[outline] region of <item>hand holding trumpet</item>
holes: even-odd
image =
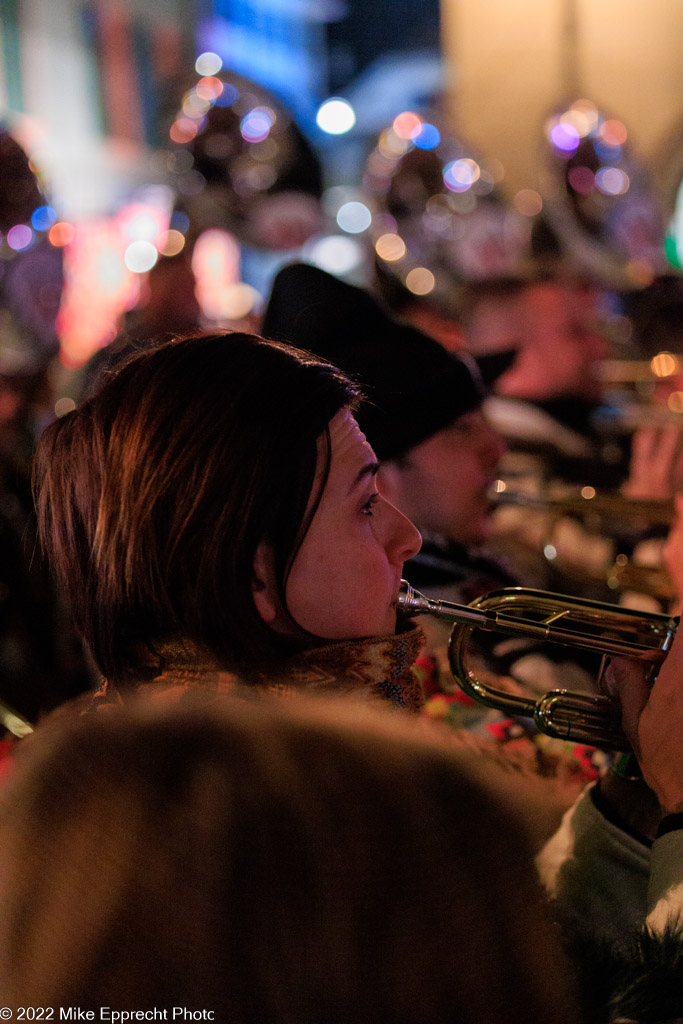
[[[608,696],[618,701],[621,708],[622,726],[637,757],[644,779],[657,797],[663,814],[683,812],[683,630],[679,628],[653,685],[652,670],[632,659],[613,657],[601,680]],[[635,435],[630,479],[624,490],[633,498],[668,498],[683,485],[683,457],[680,427],[643,428]],[[671,614],[680,614],[683,606],[683,493],[674,494],[676,514],[664,549],[664,560],[678,597],[670,609]]]
[[[627,496],[636,499],[669,499],[683,484],[683,433],[678,423],[662,426],[643,426],[633,435],[629,476],[622,489]]]
[[[678,494],[675,498],[676,515],[671,527],[664,549],[663,556],[670,577],[677,595],[674,606],[670,609],[672,614],[680,614],[683,609],[683,494]]]
[[[636,755],[645,781],[657,796],[663,815],[683,812],[683,632],[678,631],[653,685],[649,679],[650,671],[643,664],[627,658],[613,656],[603,675],[603,683],[609,696],[617,700],[621,706],[622,725]]]

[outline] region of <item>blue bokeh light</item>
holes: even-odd
[[[31,224],[34,230],[39,231],[47,231],[57,222],[57,216],[55,210],[51,207],[46,205],[37,207],[33,212],[31,219]]]
[[[430,150],[435,148],[440,144],[441,138],[440,133],[436,127],[430,123],[424,122],[419,131],[412,139],[415,146],[424,150]]]

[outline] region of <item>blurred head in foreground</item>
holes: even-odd
[[[25,745],[0,798],[0,1000],[9,1007],[29,1000],[39,1005],[204,1008],[232,1024],[349,1022],[497,1024],[574,1021],[564,964],[539,898],[532,857],[510,803],[479,761],[445,748],[404,720],[341,702],[243,702],[170,710],[146,701],[117,714],[52,722]]]

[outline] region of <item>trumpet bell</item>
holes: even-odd
[[[430,614],[453,622],[449,645],[449,663],[454,679],[463,690],[479,702],[514,715],[532,717],[541,731],[560,738],[615,749],[629,749],[629,743],[620,726],[616,706],[605,697],[571,693],[563,690],[551,691],[539,700],[498,690],[481,682],[467,662],[469,642],[475,629],[479,629],[607,654],[629,657],[655,665],[663,660],[673,640],[679,620],[661,614],[640,612],[603,602],[577,599],[562,595],[516,587],[497,590],[466,605],[426,598],[404,581],[398,603],[409,614]]]

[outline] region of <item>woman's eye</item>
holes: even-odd
[[[380,496],[378,492],[371,495],[367,502],[363,505],[361,510],[362,514],[367,515],[372,515],[372,511],[374,507],[378,501]]]

